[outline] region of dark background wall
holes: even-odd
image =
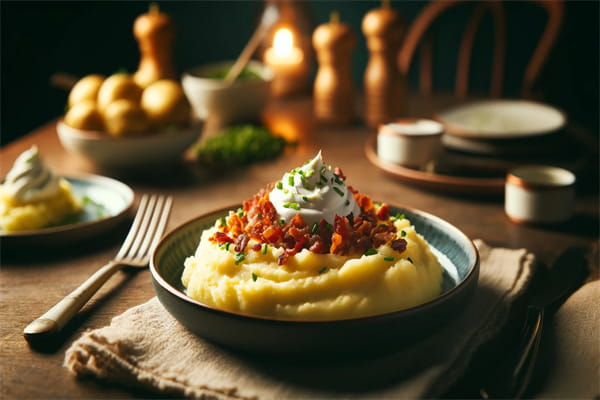
[[[50,86],[50,76],[56,72],[64,72],[78,76],[94,73],[110,74],[120,70],[135,71],[139,58],[138,47],[132,33],[133,20],[148,9],[148,2],[84,1],[51,2],[13,1],[1,0],[0,5],[2,50],[0,136],[2,145],[61,114],[66,102],[67,92]],[[598,133],[598,97],[599,1],[567,1],[565,18],[560,37],[542,74],[539,85],[545,96],[544,100],[567,111],[570,118]],[[204,63],[235,58],[253,31],[262,6],[261,1],[159,1],[160,9],[171,15],[176,24],[175,62],[179,71]],[[545,22],[544,14],[539,6],[527,1],[510,1],[505,3],[508,26],[508,50],[505,97],[517,97],[524,65]],[[353,59],[353,76],[357,87],[362,87],[362,77],[368,54],[359,26],[366,11],[379,6],[380,1],[330,1],[314,0],[307,3],[315,24],[326,22],[332,10],[339,10],[342,19],[354,28],[360,38]],[[460,37],[464,21],[472,9],[466,5],[457,8],[442,19],[442,28],[435,34],[438,41],[435,52],[435,84],[438,89],[450,90],[453,86],[456,49],[456,37]],[[486,19],[478,42],[472,68],[475,74],[472,84],[474,91],[485,91],[489,63],[485,61],[490,52],[492,21]],[[427,1],[396,1],[391,4],[411,21]],[[410,72],[411,87],[416,87],[416,73]]]

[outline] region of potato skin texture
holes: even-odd
[[[148,116],[153,127],[158,128],[162,128],[171,125],[184,125],[189,122],[191,109],[188,101],[180,85],[176,81],[164,79],[155,82],[151,84],[143,91],[141,99],[141,106]]]
[[[135,103],[139,102],[142,93],[142,89],[133,79],[132,75],[119,73],[109,76],[103,83],[98,92],[98,106],[102,111],[110,104],[115,101],[121,99],[129,100]]]
[[[102,116],[98,109],[97,109],[95,101],[89,100],[85,100],[77,103],[70,107],[64,118],[64,123],[73,128],[85,130],[100,131],[104,131],[104,125]]]
[[[148,132],[149,125],[147,116],[143,110],[134,102],[124,99],[119,99],[109,104],[104,111],[104,121],[107,132],[113,136],[120,137],[141,135]]]
[[[78,103],[89,100],[90,101],[97,102],[98,93],[105,79],[104,76],[96,74],[91,74],[80,79],[72,88],[69,94],[68,101],[68,105],[71,107]]]

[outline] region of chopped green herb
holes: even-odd
[[[227,226],[226,225],[226,221],[225,217],[221,217],[220,219],[219,217],[219,222],[221,227]]]
[[[343,184],[343,180],[341,180],[337,175],[333,175],[335,176],[335,183],[339,184],[337,185],[341,185]]]
[[[326,223],[326,227],[330,232],[332,229],[332,225],[330,223]]]
[[[235,264],[237,265],[245,260],[245,253],[241,252],[235,254]]]
[[[313,233],[313,234],[317,232],[319,224],[316,222],[314,223],[313,224],[311,229],[311,233]]]
[[[309,200],[307,196],[302,196],[303,201],[308,202]]]
[[[295,202],[287,202],[289,203],[284,203],[283,206],[285,208],[289,208],[297,210],[300,210],[301,208],[299,204]]]
[[[350,204],[349,200],[346,200],[345,202],[345,206],[348,206]]]
[[[383,258],[385,259],[383,260],[390,262],[394,261],[394,257],[388,256],[387,256]]]
[[[379,207],[380,206],[382,205],[382,202],[376,202],[378,201],[374,202],[375,205]]]
[[[288,178],[288,185],[290,186],[294,186],[295,182],[294,181],[294,177],[293,175],[289,175]]]
[[[320,274],[325,273],[323,272],[327,271],[328,267],[327,266],[323,266],[318,272]]]
[[[315,171],[312,169],[311,169],[306,173],[306,177],[309,178],[313,175],[314,175]]]
[[[335,193],[339,194],[340,196],[344,196],[344,194],[339,188],[335,187],[332,188],[337,192]]]
[[[280,225],[285,225],[286,221],[284,219],[280,219],[279,222]]]
[[[283,185],[281,181],[279,181],[278,183],[277,181],[276,188],[280,190],[284,189],[283,188]]]
[[[367,256],[369,256],[377,254],[377,250],[376,250],[372,248],[371,248],[366,251],[365,251],[364,255]]]
[[[400,234],[402,236],[400,237],[405,237],[406,235],[406,233],[403,229]]]
[[[228,251],[229,251],[229,250],[231,243],[227,242],[225,245],[225,250]]]
[[[267,254],[268,246],[267,242],[266,244],[265,242],[262,247],[262,253],[263,255]]]
[[[236,210],[237,215],[241,217],[244,216],[244,212],[242,208],[238,208],[237,212]]]
[[[257,281],[258,277],[253,271],[252,275],[252,279],[254,282]]]

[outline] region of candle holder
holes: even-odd
[[[274,77],[271,87],[271,94],[276,97],[284,97],[305,92],[309,88],[308,81],[314,59],[311,38],[313,25],[307,2],[302,2],[290,0],[265,0],[265,7],[274,6],[278,8],[280,18],[271,28],[261,46],[262,58],[263,62],[274,70]]]

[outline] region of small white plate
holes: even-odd
[[[126,217],[133,204],[134,192],[130,187],[119,181],[106,177],[94,175],[74,175],[65,177],[70,183],[75,196],[83,202],[83,212],[73,220],[61,225],[36,230],[13,232],[7,232],[0,230],[0,240],[4,246],[47,245],[75,242],[100,234],[109,230]]]
[[[565,114],[557,109],[545,104],[524,100],[489,100],[470,103],[447,110],[438,114],[436,118],[445,125],[446,133],[470,139],[514,139],[537,136],[552,133],[562,128],[566,122]]]

